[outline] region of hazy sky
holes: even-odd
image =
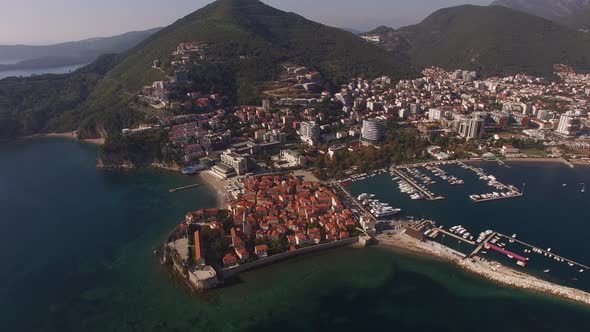
[[[46,44],[102,36],[110,36],[129,31],[146,29],[159,26],[165,26],[212,1],[213,0],[0,0],[0,44]],[[487,5],[493,0],[262,0],[266,3],[283,10],[295,12],[313,20],[332,26],[345,27],[366,31],[380,25],[398,27],[416,23],[435,10],[441,8],[467,3]]]

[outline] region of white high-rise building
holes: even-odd
[[[558,126],[556,132],[562,135],[567,136],[575,136],[579,134],[581,129],[581,119],[572,112],[567,112],[561,115]]]
[[[386,130],[384,121],[376,118],[363,121],[362,132],[362,139],[372,142],[379,142],[384,140],[386,135]]]
[[[320,137],[321,130],[319,125],[314,121],[307,121],[301,123],[300,132],[300,136],[302,141],[308,144],[313,146],[319,141]]]

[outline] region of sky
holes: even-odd
[[[165,26],[213,1],[211,0],[0,0],[0,44],[32,44],[39,45],[78,40],[89,38],[114,35],[130,31],[143,30],[160,26]],[[308,18],[331,26],[350,28],[362,31],[367,31],[381,25],[387,25],[395,28],[417,23],[435,10],[446,7],[468,3],[482,5],[488,5],[493,0],[261,0],[266,3],[281,10],[295,12]]]

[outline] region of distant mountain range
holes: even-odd
[[[160,30],[161,28],[148,29],[150,30],[129,32],[117,36],[94,38],[78,41],[43,46],[21,45],[0,45],[0,62],[17,60],[18,62],[14,64],[0,64],[0,70],[27,69],[45,68],[89,63],[95,60],[102,54],[117,53],[123,52],[133,47],[143,40],[147,37]]]
[[[527,13],[538,16],[578,29],[590,29],[590,0],[497,0],[491,4],[504,6]]]
[[[379,35],[382,41],[380,45],[398,56],[403,55],[416,66],[439,66],[451,69],[456,68],[474,69],[489,75],[494,74],[520,72],[548,75],[552,73],[553,64],[564,63],[580,70],[590,70],[590,35],[564,26],[546,19],[502,6],[479,6],[465,5],[438,10],[418,24],[396,30],[386,27],[381,27],[362,35]]]

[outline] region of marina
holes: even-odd
[[[417,183],[414,178],[404,172],[402,168],[392,167],[391,170],[391,175],[397,177],[399,182],[399,187],[401,191],[409,194],[412,199],[418,200],[426,198],[428,200],[442,200],[446,198],[443,196],[437,196],[432,192],[426,188],[426,184],[421,184]],[[417,172],[411,167],[404,167],[405,171],[407,171],[415,177],[419,176]],[[424,179],[424,183],[432,184],[431,180]]]
[[[520,191],[515,187],[511,185],[506,185],[497,180],[495,176],[486,174],[483,169],[468,165],[462,162],[457,162],[462,168],[470,170],[474,172],[478,176],[480,180],[487,182],[487,185],[497,191],[481,194],[473,194],[469,196],[472,201],[477,202],[484,202],[505,199],[520,197],[524,195],[524,188],[525,184],[523,182],[523,187]]]
[[[400,213],[402,210],[398,208],[391,207],[388,203],[384,203],[375,198],[374,194],[361,193],[356,199],[359,203],[366,207],[366,210],[377,219],[381,219],[394,216]]]
[[[452,226],[448,230],[441,226],[437,226],[435,221],[420,221],[418,225],[406,229],[406,233],[413,237],[438,243],[462,254],[464,258],[496,262],[493,264],[508,264],[513,263],[520,268],[525,269],[531,264],[531,273],[536,272],[566,281],[578,281],[582,278],[585,271],[590,271],[590,267],[574,260],[557,254],[550,248],[545,250],[516,238],[516,234],[509,236],[490,230],[480,233],[479,237],[474,241],[472,236],[467,229],[460,225]],[[457,241],[449,241],[450,238]]]

